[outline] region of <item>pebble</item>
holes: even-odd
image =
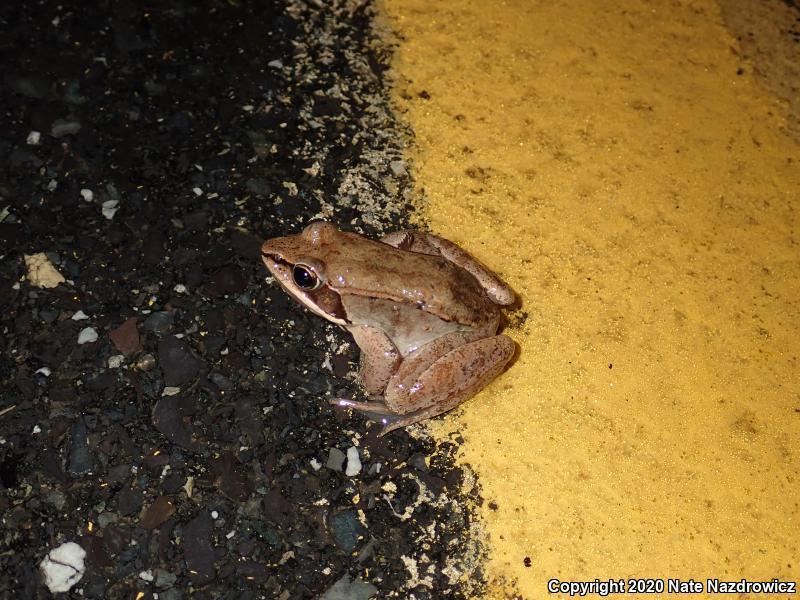
[[[361,470],[362,465],[359,456],[358,449],[354,446],[352,446],[347,449],[347,466],[345,471],[345,475],[352,477],[358,474]]]
[[[118,368],[124,364],[125,358],[122,354],[118,355],[114,355],[108,358],[107,364],[109,369],[114,369]]]
[[[44,252],[23,256],[27,271],[26,277],[32,286],[42,288],[52,288],[56,287],[61,283],[65,282],[65,278],[60,274],[52,264]]]
[[[197,376],[204,363],[197,358],[186,343],[174,336],[168,336],[160,341],[158,347],[158,362],[164,374],[164,382],[166,386],[179,386],[190,382]]]
[[[334,471],[341,472],[344,464],[345,459],[345,455],[342,451],[337,448],[330,448],[328,458],[326,465],[327,468]]]
[[[277,69],[281,69],[283,68],[283,64],[281,60],[277,59],[267,62],[267,66]]]
[[[94,197],[93,191],[89,189],[85,188],[84,188],[80,190],[80,194],[85,201],[88,202],[92,202]]]
[[[80,331],[77,342],[80,345],[97,341],[98,337],[97,331],[91,327],[87,327]]]
[[[119,209],[118,206],[119,202],[116,200],[107,200],[102,203],[102,207],[101,211],[104,217],[108,220],[113,220],[114,216]]]
[[[344,551],[348,553],[352,552],[356,547],[359,541],[365,533],[365,529],[359,520],[356,511],[352,509],[348,509],[332,514],[329,518],[329,528],[335,543]]]
[[[369,600],[379,591],[375,586],[358,578],[350,579],[349,575],[345,573],[336,583],[320,596],[319,600]]]
[[[35,371],[35,374],[41,374],[45,376],[50,376],[51,372],[51,369],[47,367],[42,367]]]
[[[81,122],[74,120],[60,119],[56,119],[51,126],[51,135],[56,138],[60,138],[68,135],[72,135],[78,133],[82,127]]]
[[[40,131],[30,131],[26,139],[26,143],[29,145],[37,145],[40,143],[41,135]]]
[[[82,310],[78,310],[72,315],[71,319],[76,321],[89,319],[89,316],[85,314]]]
[[[83,475],[91,472],[93,467],[93,462],[89,446],[87,425],[83,417],[79,417],[73,426],[71,432],[71,441],[69,457],[69,472],[73,475]]]
[[[389,166],[392,173],[395,177],[400,177],[407,174],[405,164],[401,161],[391,161]]]
[[[109,337],[116,348],[120,352],[125,356],[129,356],[135,353],[140,347],[140,338],[137,327],[137,317],[129,317],[117,328],[109,332]]]
[[[157,311],[150,314],[144,322],[143,326],[145,330],[160,333],[167,332],[173,325],[175,315],[173,311]]]
[[[85,572],[85,563],[86,553],[84,549],[75,542],[66,542],[50,551],[40,564],[46,585],[51,593],[66,592],[81,580]]]
[[[148,570],[147,571],[143,571],[138,574],[139,578],[147,582],[153,582],[154,580],[154,576],[152,572],[153,571]]]

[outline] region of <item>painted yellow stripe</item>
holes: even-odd
[[[416,134],[415,175],[425,197],[424,213],[434,231],[458,242],[503,276],[521,295],[528,322],[510,332],[522,351],[516,364],[457,414],[438,422],[440,433],[464,427],[463,460],[475,466],[487,501],[481,509],[492,550],[488,572],[496,599],[513,587],[527,599],[547,597],[546,581],[643,577],[799,579],[800,347],[800,232],[798,226],[800,147],[782,132],[783,106],[756,85],[730,48],[735,46],[712,1],[646,2],[387,0],[386,9],[401,40],[396,58],[398,104]]]

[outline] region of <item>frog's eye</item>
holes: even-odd
[[[299,263],[294,265],[292,273],[293,279],[297,286],[304,290],[313,291],[320,288],[323,282],[309,266],[301,263]]]

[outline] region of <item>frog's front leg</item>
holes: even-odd
[[[498,375],[515,352],[514,342],[506,336],[498,335],[457,345],[431,362],[431,356],[422,348],[419,356],[409,356],[389,381],[385,396],[385,403],[391,412],[402,416],[389,422],[381,433],[382,436],[391,431],[446,412],[474,395]],[[456,344],[453,336],[448,343]]]
[[[372,397],[382,397],[389,381],[396,371],[402,360],[400,353],[384,331],[377,328],[366,326],[355,326],[348,328],[361,352],[360,358],[359,379],[367,394]]]

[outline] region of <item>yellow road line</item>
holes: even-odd
[[[546,581],[640,577],[800,579],[798,496],[799,418],[800,242],[797,213],[800,147],[783,132],[783,106],[756,85],[731,50],[736,44],[723,27],[715,3],[704,0],[657,3],[625,0],[616,3],[448,0],[387,0],[386,9],[401,39],[396,58],[398,104],[417,136],[412,157],[431,229],[463,245],[504,277],[519,293],[529,320],[508,332],[522,349],[515,365],[457,414],[440,421],[440,431],[465,428],[462,460],[476,468],[486,500],[481,510],[492,550],[487,572],[496,599],[512,588],[528,599],[547,597]]]

